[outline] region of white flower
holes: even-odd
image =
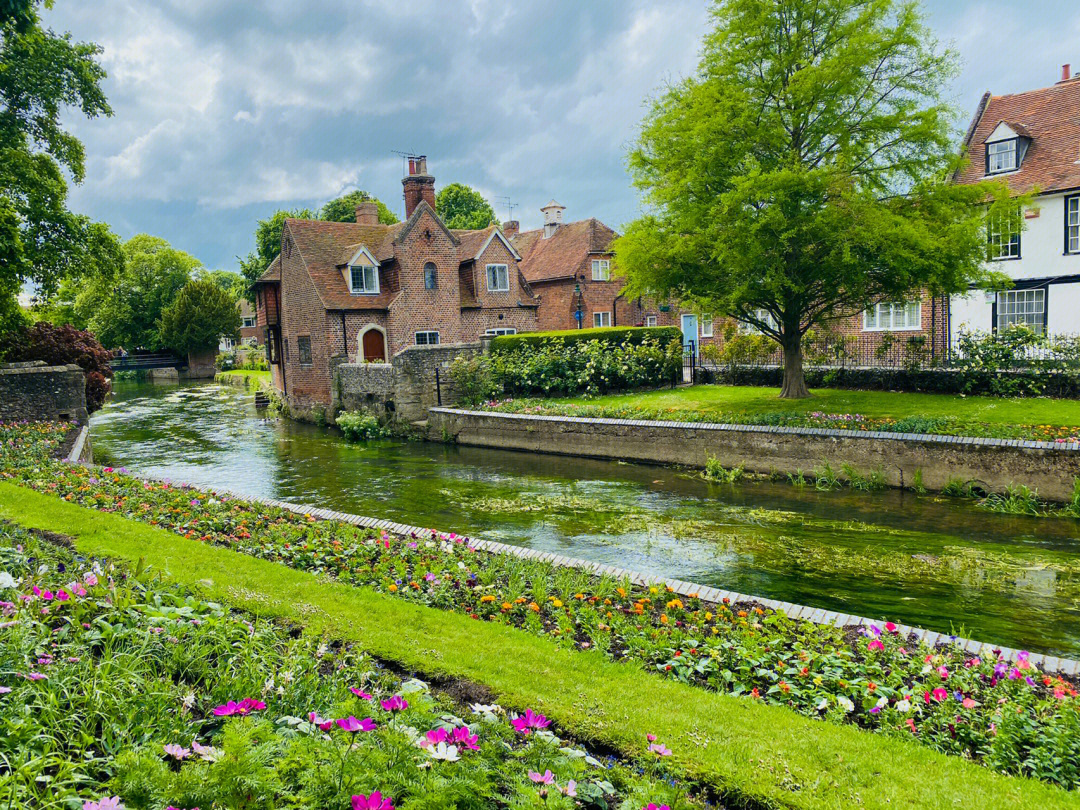
[[[18,585],[16,581],[7,571],[0,571],[0,588],[5,589],[10,588],[14,588]]]
[[[264,694],[274,690],[275,684],[273,676],[271,675],[264,684],[263,690]]]
[[[817,711],[822,711],[827,709],[829,702],[828,697],[823,697],[818,703],[816,707]]]
[[[837,704],[843,708],[845,712],[850,713],[854,711],[855,707],[854,703],[846,697],[841,695],[837,697]]]
[[[448,745],[444,742],[441,742],[436,745],[427,747],[428,754],[434,759],[439,760],[452,761],[456,761],[460,758],[458,754],[458,747],[453,745]]]
[[[317,648],[316,655],[319,659],[325,657],[329,649],[328,645],[325,643],[320,643]]]
[[[195,693],[189,692],[182,700],[182,704],[186,710],[190,710],[193,706],[195,702],[196,698]]]
[[[907,699],[903,699],[898,701],[895,708],[902,713],[906,713],[910,711],[911,707],[911,703]]]
[[[283,683],[292,683],[294,676],[291,671],[285,671],[280,673]]]

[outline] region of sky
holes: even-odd
[[[72,209],[108,223],[122,239],[143,232],[164,237],[211,268],[237,269],[236,258],[253,250],[255,222],[281,208],[313,207],[358,187],[376,195],[402,217],[402,151],[426,154],[437,188],[451,182],[468,183],[491,200],[500,219],[508,219],[507,196],[524,228],[540,225],[540,207],[553,198],[565,206],[567,221],[595,216],[617,229],[640,214],[640,202],[624,166],[650,95],[693,71],[707,18],[706,0],[304,0],[58,0],[43,16],[48,27],[100,45],[113,117],[89,120],[70,113],[64,120],[87,148],[87,178],[70,192]],[[1080,70],[1080,7],[1072,0],[923,0],[929,23],[942,43],[959,52],[963,70],[949,91],[966,124],[983,92],[1010,93],[1051,85],[1067,61]]]

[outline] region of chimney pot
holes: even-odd
[[[1066,81],[1070,80],[1071,76],[1071,66],[1068,62],[1062,66],[1061,81]]]
[[[427,173],[426,156],[409,157],[409,175],[402,180],[403,184],[405,203],[405,214],[407,220],[412,215],[421,200],[425,200],[434,212],[436,205],[434,187],[434,178]]]

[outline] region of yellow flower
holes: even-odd
[[[618,587],[617,589],[616,587],[616,593],[621,597],[625,598],[627,594],[626,590],[622,587]]]
[[[388,589],[391,593],[397,592],[398,588],[396,584],[391,584]]]
[[[663,624],[667,624],[669,620],[666,614],[662,614],[660,618],[660,622]]]
[[[538,604],[534,602],[533,602],[529,604],[529,609],[530,609],[535,612],[539,612],[540,608]]]
[[[483,603],[487,603],[494,602],[497,598],[493,595],[483,595],[480,601]]]
[[[672,609],[683,609],[683,603],[678,599],[672,599],[667,604],[667,608]]]
[[[705,620],[709,621],[713,619],[713,615],[712,613],[707,611],[704,616]]]
[[[813,678],[813,683],[818,686],[822,686],[823,680],[821,676],[815,676],[814,680]]]
[[[505,602],[501,604],[502,610],[506,611],[512,609],[512,605],[508,602]]]
[[[553,598],[552,601],[553,607],[557,608],[561,608],[563,606],[563,602],[557,598]]]
[[[654,595],[658,593],[658,589],[654,586],[649,587],[649,593]]]

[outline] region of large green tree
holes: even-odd
[[[140,234],[123,244],[124,266],[122,271],[113,276],[102,276],[94,279],[75,299],[76,320],[84,320],[105,347],[145,348],[155,350],[169,347],[160,339],[159,326],[162,315],[201,265],[193,256],[171,247],[163,238]]]
[[[183,288],[162,315],[160,327],[160,338],[163,344],[179,354],[198,353],[215,348],[223,336],[238,341],[241,321],[236,298],[212,279],[192,279]]]
[[[436,196],[436,211],[450,229],[482,229],[488,227],[495,218],[494,209],[481,194],[467,185],[459,183],[452,183],[440,189]]]
[[[211,270],[201,269],[194,272],[193,277],[199,280],[209,280],[216,284],[232,296],[237,301],[245,296],[247,283],[245,277],[235,272],[226,270]]]
[[[810,328],[856,314],[876,302],[902,300],[924,290],[941,294],[960,290],[984,278],[986,201],[1002,189],[952,185],[949,179],[961,160],[955,151],[955,113],[941,97],[957,66],[954,53],[940,49],[914,3],[895,0],[726,0],[712,5],[712,24],[696,74],[662,93],[653,103],[628,162],[636,184],[644,193],[652,212],[630,225],[615,247],[618,266],[628,280],[628,294],[664,294],[754,326],[782,346],[784,361],[783,398],[808,396],[802,365],[802,338]]]
[[[74,42],[69,34],[60,35],[42,27],[38,14],[42,1],[4,0],[0,5],[0,328],[14,319],[17,292],[26,281],[36,285],[39,296],[49,298],[64,277],[84,277],[101,272],[114,272],[122,261],[117,240],[107,227],[67,210],[67,176],[80,183],[84,176],[84,154],[81,142],[61,125],[62,112],[75,109],[88,118],[112,114],[100,86],[105,74],[98,61],[101,49],[95,44]]]
[[[375,201],[378,211],[378,219],[381,224],[392,225],[399,221],[397,216],[380,200],[361,190],[357,190],[330,201],[324,205],[320,213],[320,220],[336,222],[354,222],[357,205],[361,202]]]

